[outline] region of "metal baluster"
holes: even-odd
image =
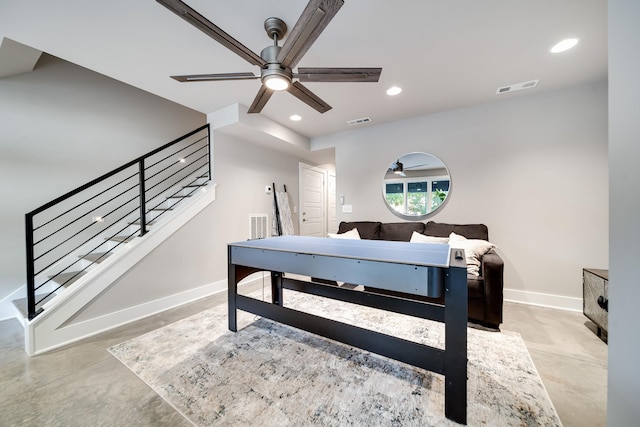
[[[140,186],[139,184],[140,194],[140,222],[141,226],[140,231],[140,237],[147,233],[146,212],[146,197],[145,182],[144,161],[143,157],[139,162],[139,178]]]

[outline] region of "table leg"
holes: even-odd
[[[272,303],[278,305],[283,306],[283,297],[282,278],[283,274],[280,272],[275,272],[271,271],[271,287]]]
[[[237,331],[237,310],[236,303],[237,289],[236,270],[236,266],[231,263],[231,249],[229,246],[228,253],[228,306],[229,330],[235,332]]]
[[[462,424],[466,424],[467,404],[467,344],[468,290],[466,268],[450,267],[447,271],[445,282],[445,374],[445,417]]]

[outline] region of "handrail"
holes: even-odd
[[[141,237],[147,233],[149,220],[147,216],[155,210],[154,219],[164,214],[170,207],[159,209],[170,197],[176,199],[175,204],[183,199],[175,197],[180,193],[187,198],[197,189],[201,179],[212,180],[210,132],[209,123],[198,128],[155,149],[25,214],[27,272],[27,318],[32,319],[42,312],[42,305],[59,290],[79,278],[89,266],[104,259],[107,253],[137,235]],[[82,259],[93,254],[90,260]],[[136,183],[129,181],[137,177]],[[49,289],[54,282],[54,290]],[[161,158],[153,157],[160,154]]]
[[[104,180],[118,173],[163,150],[205,129],[209,130],[209,124],[206,124],[156,149],[111,171],[53,200],[45,204],[29,213],[27,214],[35,215],[59,203]]]

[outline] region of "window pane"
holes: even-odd
[[[385,185],[385,197],[388,205],[392,207],[396,212],[404,213],[404,192],[403,183],[389,183]]]
[[[447,192],[449,191],[449,185],[450,181],[448,180],[442,180],[440,181],[433,181],[432,184],[432,191],[439,190],[441,190]]]
[[[386,184],[386,192],[387,194],[394,193],[398,193],[402,194],[403,192],[403,184],[401,183],[390,183]]]
[[[433,181],[431,189],[431,209],[432,211],[439,207],[444,201],[448,193],[450,181],[448,180],[444,180],[440,181]]]
[[[408,185],[407,204],[408,210],[412,215],[423,215],[427,213],[427,191],[428,189],[427,182],[409,182]]]
[[[426,182],[412,182],[408,183],[408,192],[426,192],[428,187]]]

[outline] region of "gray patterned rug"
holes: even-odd
[[[442,376],[239,311],[238,333],[228,332],[226,304],[203,312],[110,348],[111,353],[195,425],[272,426],[453,426],[458,425],[444,417],[444,385]],[[560,426],[560,421],[519,334],[511,332],[493,332],[468,328],[468,426]],[[284,301],[287,306],[386,333],[391,333],[429,345],[444,348],[444,329],[439,323],[302,294],[285,290]]]

